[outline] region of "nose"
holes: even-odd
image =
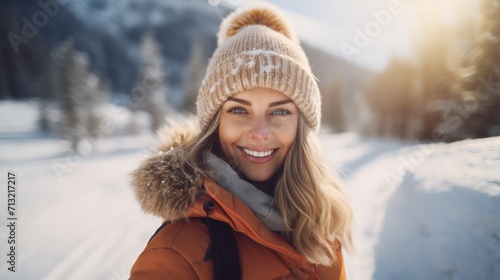
[[[256,117],[252,120],[251,127],[249,133],[250,138],[254,140],[259,142],[264,141],[269,139],[271,135],[270,129],[268,121],[265,117]]]

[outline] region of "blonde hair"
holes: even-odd
[[[353,216],[351,208],[344,190],[342,186],[323,162],[321,147],[318,136],[300,116],[297,136],[284,162],[283,175],[278,182],[275,194],[275,200],[285,220],[288,230],[292,231],[292,241],[297,250],[313,263],[328,265],[336,260],[336,255],[334,251],[336,239],[348,250],[352,248],[351,227]]]
[[[334,250],[339,249],[335,241],[339,241],[346,249],[352,248],[351,227],[353,216],[352,211],[343,188],[324,164],[321,157],[320,144],[317,133],[308,125],[301,112],[299,119],[297,135],[287,156],[284,163],[283,174],[279,180],[275,192],[275,201],[284,218],[286,227],[294,247],[312,263],[330,265],[336,261],[336,255]],[[205,163],[217,139],[220,116],[220,111],[215,114],[209,125],[195,138],[184,146],[186,154],[185,171],[192,168],[210,178],[210,170]]]

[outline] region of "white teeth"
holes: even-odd
[[[257,157],[265,157],[270,155],[275,151],[273,150],[268,151],[266,152],[260,152],[254,151],[244,148],[243,147],[244,152],[252,156]]]

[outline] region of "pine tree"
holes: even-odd
[[[39,92],[38,97],[38,108],[39,112],[38,125],[40,131],[46,133],[50,131],[49,108],[50,102],[52,101],[50,97],[50,89],[48,86],[50,72],[49,68],[51,63],[50,59],[46,64],[47,70],[43,71],[39,78],[36,82],[38,91]]]
[[[418,22],[417,30],[414,32],[415,36],[416,54],[416,71],[415,76],[418,83],[418,99],[415,104],[415,109],[418,113],[421,123],[419,138],[423,140],[441,140],[434,137],[435,130],[444,120],[444,113],[452,103],[454,99],[454,95],[451,89],[455,69],[450,69],[449,62],[452,56],[453,48],[455,41],[453,32],[455,27],[444,20],[437,9],[430,8],[424,5],[425,9],[422,14],[427,16],[425,21]]]
[[[346,130],[345,122],[344,109],[345,103],[344,105],[343,99],[342,82],[337,78],[333,78],[327,87],[321,90],[323,98],[322,103],[322,119],[325,124],[330,127],[333,131],[338,132],[342,132]]]
[[[49,115],[51,109],[53,104],[56,103],[57,99],[60,94],[59,84],[57,79],[59,78],[59,74],[56,67],[57,66],[56,51],[53,49],[46,57],[46,63],[44,63],[42,71],[37,80],[38,104],[39,113],[38,122],[38,127],[40,131],[46,133],[51,132],[56,128],[52,124]]]
[[[13,57],[14,53],[8,42],[4,37],[0,42],[0,100],[6,98],[10,96],[10,85],[8,81],[9,79],[9,74],[7,70],[11,66],[9,62],[12,57]],[[8,10],[4,8],[5,9],[0,9],[0,34],[7,34],[10,32],[18,31],[14,30],[11,22],[14,20],[13,13]]]
[[[187,111],[192,113],[196,113],[196,102],[199,90],[206,72],[207,62],[203,52],[202,44],[198,42],[195,42],[192,47],[189,61],[186,70],[185,86],[184,87],[185,96],[183,104],[183,108]]]
[[[415,69],[411,63],[399,59],[393,58],[389,63],[385,70],[376,76],[372,86],[367,94],[368,103],[375,116],[371,129],[371,133],[380,136],[406,138],[413,134],[414,121],[413,112],[413,108],[416,102]]]
[[[100,130],[99,125],[102,118],[102,113],[100,109],[101,105],[105,102],[107,95],[107,87],[105,83],[96,75],[92,73],[88,73],[85,81],[83,87],[83,92],[85,96],[84,101],[81,105],[82,109],[84,112],[84,126],[90,137],[95,139],[102,138],[104,132]]]
[[[3,57],[7,55],[5,50],[6,46],[4,45],[5,43],[0,42],[0,99],[2,99],[7,98],[10,94],[9,85],[7,79],[8,81],[7,66],[7,61],[5,57]]]
[[[458,139],[469,138],[477,138],[500,135],[500,0],[483,0],[481,9],[482,21],[479,31],[477,43],[470,66],[467,70],[469,74],[464,80],[462,98],[463,104],[461,113],[457,114],[460,118],[460,123]]]
[[[72,38],[66,40],[56,49],[54,54],[55,58],[55,65],[53,82],[54,90],[57,95],[56,97],[60,105],[63,117],[63,131],[70,142],[71,149],[78,151],[78,144],[80,143],[82,136],[86,134],[82,114],[79,106],[85,101],[84,88],[85,80],[88,74],[88,65],[89,61],[88,56],[76,50]]]
[[[77,78],[73,73],[75,65],[74,57],[76,51],[74,47],[74,41],[71,39],[67,39],[56,49],[57,69],[57,75],[59,82],[57,86],[60,87],[60,92],[58,92],[58,98],[64,118],[63,125],[64,129],[64,133],[70,141],[71,148],[76,151],[80,140],[80,136],[76,128],[81,124],[77,110],[77,101],[75,93],[76,89]]]
[[[152,31],[148,31],[143,38],[141,45],[141,55],[138,80],[132,94],[132,103],[128,105],[132,112],[138,110],[142,110],[148,113],[150,117],[150,128],[154,133],[159,129],[164,122],[167,110],[166,102],[165,81],[162,59],[159,47],[154,37],[154,33]],[[132,123],[136,120],[132,119]]]

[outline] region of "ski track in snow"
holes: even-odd
[[[333,155],[339,155],[339,158],[331,158],[333,168],[340,169],[341,179],[350,198],[355,218],[353,232],[353,241],[355,245],[355,252],[348,254],[344,253],[348,278],[355,280],[371,279],[374,269],[374,247],[377,243],[379,234],[385,214],[385,203],[395,190],[386,180],[383,174],[392,169],[396,169],[398,162],[394,155],[403,144],[396,142],[387,142],[382,144],[378,142],[363,142],[354,134],[345,134],[340,136],[328,136],[323,140],[325,148]],[[369,161],[377,161],[376,165],[369,165]],[[352,155],[357,156],[352,159]]]
[[[149,237],[160,224],[160,220],[142,213],[134,198],[128,182],[128,174],[140,161],[142,155],[138,152],[131,156],[127,153],[102,158],[89,156],[71,173],[65,175],[60,183],[50,167],[50,161],[37,162],[32,166],[28,163],[11,166],[1,165],[3,170],[8,168],[16,171],[19,178],[18,205],[18,272],[13,275],[7,273],[3,264],[0,279],[125,279],[135,259],[145,246]]]

